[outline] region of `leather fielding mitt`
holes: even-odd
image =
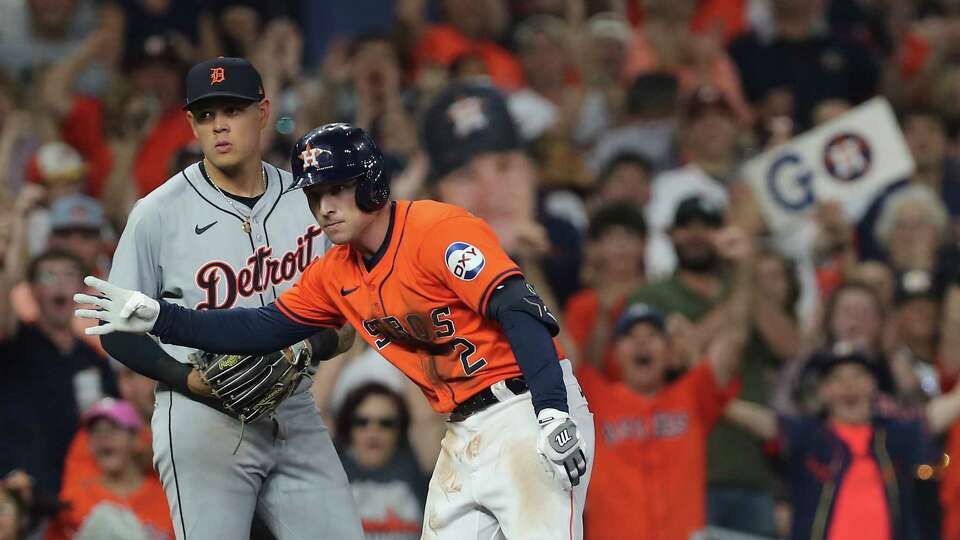
[[[267,355],[219,354],[198,351],[190,355],[190,360],[199,372],[201,377],[226,410],[232,413],[243,423],[251,423],[265,415],[272,415],[283,401],[293,393],[302,378],[308,375],[312,351],[308,341],[302,341],[292,346]]]

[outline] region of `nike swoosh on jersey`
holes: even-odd
[[[342,296],[346,296],[352,293],[357,290],[360,287],[358,286],[355,287],[350,289],[346,289],[342,287],[340,292]]]
[[[213,226],[219,222],[215,221],[203,227],[202,228],[197,225],[195,227],[195,232],[197,235],[201,235]]]

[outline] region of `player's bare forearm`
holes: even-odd
[[[168,343],[192,347],[213,353],[234,354],[268,354],[287,347],[308,338],[317,332],[319,328],[298,323],[288,318],[273,304],[259,308],[238,308],[218,310],[193,310],[161,301],[159,315],[151,333]]]
[[[11,296],[10,292],[16,284],[23,280],[26,273],[27,260],[26,245],[26,210],[18,201],[14,211],[9,233],[10,241],[6,248],[2,269],[0,269],[0,291],[5,291],[0,296],[0,339],[8,338],[16,332],[18,324],[16,314],[13,309]]]
[[[755,297],[752,302],[752,323],[776,355],[782,361],[788,361],[796,357],[799,352],[802,342],[802,336],[797,322],[793,319],[779,306],[774,303],[764,299]]]
[[[727,407],[724,417],[728,420],[764,440],[770,440],[776,438],[779,433],[779,427],[775,413],[766,407],[735,398]]]
[[[951,392],[937,397],[930,401],[926,408],[926,414],[927,424],[931,432],[935,434],[939,434],[944,432],[954,424],[960,416],[960,384],[957,384]]]
[[[343,354],[351,348],[355,342],[356,332],[352,325],[346,324],[337,331],[338,345],[334,356]]]

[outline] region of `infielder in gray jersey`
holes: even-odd
[[[306,266],[324,252],[323,238],[301,190],[290,191],[291,174],[260,161],[260,133],[267,123],[269,108],[258,73],[248,61],[236,58],[220,58],[194,66],[187,76],[187,115],[204,153],[204,160],[183,170],[134,206],[115,255],[109,281],[189,308],[208,309],[268,305],[297,280]],[[245,425],[218,405],[198,370],[189,365],[191,349],[158,344],[147,336],[105,336],[102,343],[112,356],[160,382],[152,421],[154,460],[165,490],[178,540],[235,540],[247,538],[255,511],[280,540],[360,539],[363,535],[345,474],[304,379],[272,413]],[[314,340],[314,357],[336,348],[336,332]]]

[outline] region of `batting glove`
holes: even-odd
[[[132,333],[145,333],[152,330],[160,312],[160,306],[157,301],[140,292],[124,289],[92,276],[84,278],[84,283],[98,290],[103,296],[93,296],[85,294],[75,294],[74,301],[80,304],[91,304],[100,309],[78,309],[74,312],[77,317],[99,320],[107,323],[85,329],[86,335],[104,335],[116,331]]]
[[[540,429],[538,443],[538,451],[548,472],[559,481],[564,490],[569,491],[580,482],[581,477],[587,472],[586,457],[582,449],[582,440],[576,424],[570,417],[568,413],[550,408],[539,411],[538,420]]]

